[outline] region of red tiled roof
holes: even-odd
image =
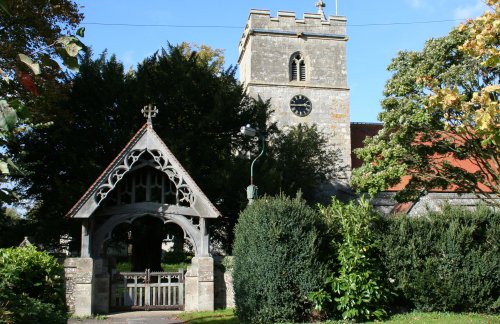
[[[378,131],[382,129],[383,125],[382,123],[351,123],[351,161],[353,169],[360,167],[362,165],[362,161],[354,155],[354,149],[360,148],[364,146],[363,140],[368,136],[372,137],[378,133]]]
[[[383,126],[383,124],[375,123],[351,123],[351,137],[352,145],[351,143],[352,168],[354,169],[359,167],[362,165],[362,161],[355,156],[353,150],[364,146],[363,142],[366,137],[376,135]],[[477,162],[472,159],[459,160],[453,157],[452,154],[440,155],[442,156],[436,154],[431,160],[434,165],[438,165],[445,161],[456,167],[463,169],[470,173],[473,173],[481,169]],[[387,191],[399,191],[405,188],[411,178],[411,175],[407,175],[402,178],[400,183],[388,189]],[[451,186],[445,189],[438,188],[431,190],[435,192],[457,192],[458,186]],[[491,190],[482,183],[478,183],[479,189],[484,192],[491,192]],[[431,145],[431,143],[418,143],[418,139],[414,144],[425,145]],[[403,209],[408,206],[402,206]],[[457,138],[456,140],[461,140]]]

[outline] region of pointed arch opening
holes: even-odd
[[[291,55],[289,67],[290,65],[290,81],[296,81],[303,82],[307,80],[307,74],[306,61],[304,55],[300,52],[296,52],[292,56]]]
[[[115,225],[108,233],[102,244],[102,248],[100,256],[105,259],[111,273],[122,272],[131,272],[144,271],[148,269],[152,271],[169,271],[174,272],[180,269],[186,269],[195,253],[195,249],[194,242],[183,227],[175,221],[158,217],[154,215],[144,215],[128,220],[124,220],[120,223]]]

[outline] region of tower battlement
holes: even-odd
[[[271,16],[270,10],[251,10],[242,36],[239,42],[239,64],[240,80],[248,95],[256,99],[270,100],[273,112],[269,119],[283,129],[300,124],[316,125],[318,130],[322,132],[328,140],[328,145],[339,151],[339,165],[349,170],[351,165],[350,136],[349,91],[347,81],[346,46],[346,16],[325,16],[324,11],[325,4],[323,0],[315,0],[318,13],[306,13],[299,19],[293,11],[278,11],[276,17]],[[349,178],[349,171],[335,176],[343,182],[347,182]],[[330,192],[326,187],[319,191]],[[332,184],[333,188],[338,188],[337,184]]]
[[[243,53],[248,37],[253,34],[266,34],[297,37],[312,38],[335,38],[341,40],[347,40],[346,33],[346,25],[347,19],[343,16],[329,16],[325,21],[320,13],[305,13],[302,19],[297,19],[295,12],[283,11],[278,11],[276,17],[272,17],[269,10],[251,9],[250,14],[239,44],[239,50],[240,58]]]

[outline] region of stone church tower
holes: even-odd
[[[343,165],[347,167],[346,182],[350,174],[351,158],[349,91],[347,84],[346,59],[346,18],[339,16],[325,17],[323,10],[324,4],[321,0],[317,2],[318,14],[304,14],[303,19],[297,19],[294,12],[278,11],[277,17],[271,17],[269,10],[251,10],[239,47],[240,80],[244,85],[248,94],[255,98],[270,99],[274,113],[272,117],[281,129],[301,123],[314,124],[326,134],[334,148],[340,150],[343,161]]]

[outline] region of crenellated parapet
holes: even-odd
[[[317,13],[305,13],[302,19],[297,19],[295,12],[282,11],[278,11],[276,17],[272,17],[269,10],[251,9],[249,17],[239,44],[240,59],[242,55],[249,36],[257,34],[267,34],[277,36],[283,36],[309,38],[323,38],[330,39],[347,40],[346,33],[346,25],[347,19],[343,16],[330,16],[325,20],[321,14]]]
[[[297,18],[295,12],[285,11],[278,11],[276,16],[272,17],[269,10],[251,10],[242,36],[239,42],[239,63],[240,80],[248,95],[256,99],[269,100],[273,111],[270,120],[284,131],[300,124],[316,125],[317,129],[324,133],[330,147],[339,153],[339,162],[335,162],[346,172],[340,172],[333,177],[341,180],[327,184],[318,190],[318,194],[327,197],[335,192],[341,192],[348,181],[351,162],[350,133],[349,89],[347,81],[346,16],[325,16],[325,0],[315,0],[318,13],[307,13]]]

